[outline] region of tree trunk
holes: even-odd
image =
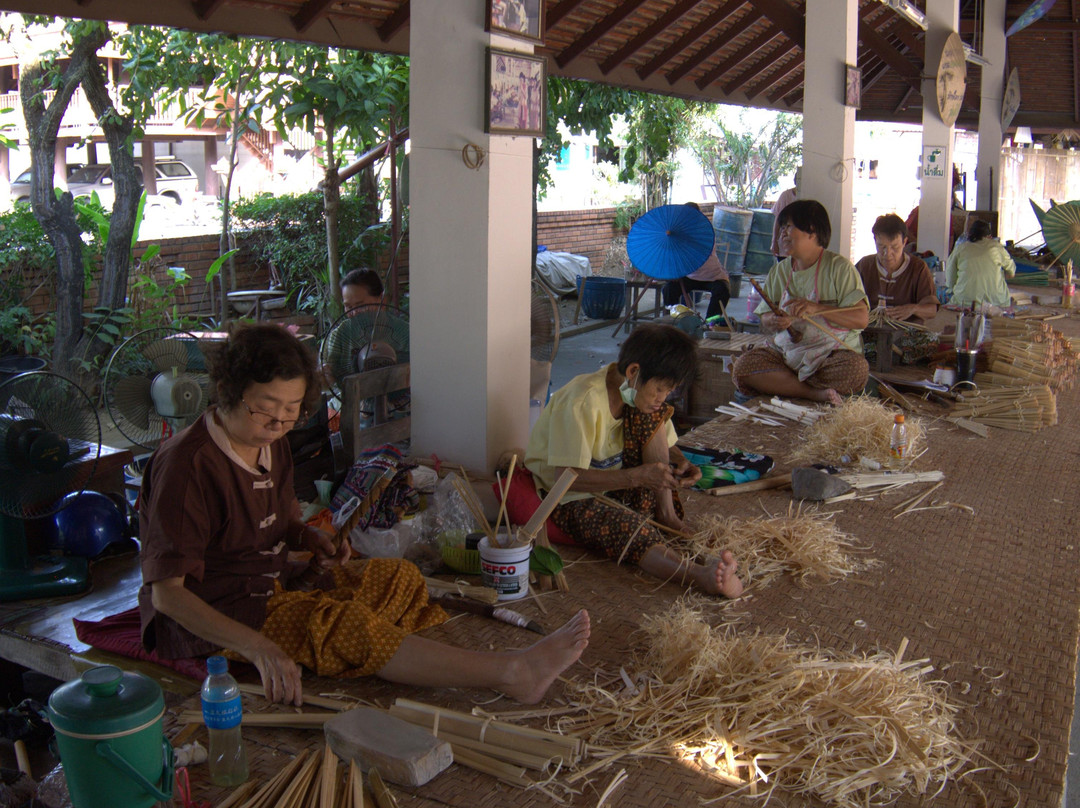
[[[20,92],[31,155],[31,207],[56,253],[57,269],[57,318],[52,360],[53,370],[70,375],[74,373],[77,347],[82,333],[83,285],[83,244],[70,193],[56,197],[53,179],[57,139],[60,123],[74,92],[86,73],[95,53],[108,39],[107,29],[103,25],[92,28],[73,41],[70,58],[56,83],[50,84],[56,93],[47,107],[44,102],[46,72],[39,55],[26,53],[21,57]]]
[[[341,308],[340,270],[338,242],[338,215],[340,204],[340,182],[338,176],[338,166],[334,146],[334,134],[336,123],[333,118],[324,119],[327,155],[327,166],[323,186],[324,208],[327,238],[328,264],[328,276],[329,294],[336,305],[332,315],[337,316]]]

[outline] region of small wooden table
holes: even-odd
[[[259,289],[253,289],[251,290],[239,290],[227,293],[227,298],[230,304],[250,302],[254,302],[254,312],[256,321],[262,321],[264,310],[264,301],[271,298],[284,296],[283,290]]]
[[[876,326],[869,326],[861,331],[864,342],[873,343],[876,347],[874,363],[872,369],[881,372],[886,372],[891,370],[893,366],[893,348],[899,331],[895,328]]]

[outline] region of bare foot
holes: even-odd
[[[589,613],[582,609],[556,631],[516,655],[507,669],[507,684],[499,689],[520,703],[531,704],[539,702],[557,676],[579,659],[588,642],[591,631]]]
[[[826,396],[825,401],[833,406],[840,407],[843,403],[843,398],[835,389],[828,388],[824,390]]]
[[[738,564],[730,550],[724,550],[714,564],[695,565],[694,578],[696,585],[708,594],[723,595],[729,598],[736,598],[742,595],[743,585],[737,574]]]

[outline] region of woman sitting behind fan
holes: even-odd
[[[625,560],[662,579],[676,579],[709,593],[737,597],[742,594],[742,583],[736,574],[737,564],[729,550],[707,564],[698,564],[663,543],[661,531],[646,521],[651,518],[672,529],[683,530],[683,511],[676,490],[694,485],[701,478],[701,470],[689,462],[675,444],[677,438],[670,420],[674,408],[665,402],[673,390],[693,378],[696,366],[696,343],[689,335],[669,325],[645,325],[637,327],[623,344],[617,361],[596,372],[577,376],[553,395],[532,430],[524,462],[542,491],[549,491],[566,468],[574,469],[578,476],[550,518],[577,543],[612,559]],[[604,493],[628,507],[607,503],[590,495]]]
[[[950,294],[950,303],[965,306],[974,303],[987,303],[1004,308],[1010,305],[1011,295],[1005,279],[1014,276],[1016,268],[1013,258],[997,240],[991,237],[991,227],[985,220],[975,219],[968,228],[967,241],[958,242],[946,261],[946,284]]]
[[[841,404],[843,396],[862,391],[870,369],[862,355],[860,333],[869,323],[867,297],[856,267],[845,258],[826,249],[832,230],[826,209],[816,200],[795,200],[780,213],[780,245],[786,257],[769,271],[763,291],[784,313],[775,315],[767,302],[760,303],[756,310],[761,316],[762,330],[772,335],[770,345],[744,352],[733,365],[732,376],[737,392],[745,396],[768,394]]]
[[[285,433],[310,410],[320,391],[315,359],[298,339],[274,324],[240,326],[225,342],[209,347],[207,360],[216,401],[197,422],[160,445],[144,473],[140,517],[143,585],[139,594],[144,644],[167,659],[217,653],[223,648],[257,666],[268,699],[301,704],[300,662],[320,675],[356,676],[373,674],[390,681],[419,686],[492,688],[528,704],[540,700],[555,677],[579,658],[589,638],[589,617],[583,610],[555,632],[523,652],[475,652],[438,643],[413,634],[447,619],[441,608],[429,604],[424,581],[414,565],[395,558],[349,562],[349,542],[336,551],[329,535],[304,525],[292,486],[292,461]],[[322,574],[314,591],[289,591],[290,580],[307,566],[289,564],[288,550],[310,550]]]

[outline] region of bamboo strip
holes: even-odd
[[[523,768],[513,766],[477,752],[451,745],[455,762],[494,777],[507,784],[523,788],[527,788],[535,784],[528,779]]]
[[[376,805],[380,808],[398,808],[398,801],[383,780],[377,769],[373,767],[369,769],[368,774],[369,783]]]
[[[216,808],[234,808],[234,806],[240,805],[241,801],[245,801],[260,786],[258,782],[254,780],[249,780],[234,789],[225,800],[218,804]]]
[[[355,703],[316,695],[302,694],[302,704],[312,706],[320,707],[340,712],[352,709]],[[242,683],[238,685],[241,693],[252,696],[265,697],[265,693],[261,685]]]
[[[663,524],[651,518],[646,518],[645,523],[671,535],[686,539],[692,538],[690,534]],[[605,495],[598,493],[593,495],[596,500],[603,503],[620,509],[640,517],[642,515],[629,506]]]
[[[483,507],[467,479],[452,475],[452,484],[475,519],[491,543],[495,543],[496,535],[484,512]]]
[[[363,774],[356,760],[350,760],[349,772],[348,789],[351,795],[351,808],[365,808],[365,801],[363,785]]]
[[[320,781],[319,786],[319,808],[335,808],[336,793],[338,774],[338,758],[327,741],[324,747]]]
[[[260,713],[244,712],[242,719],[242,726],[250,726],[313,729],[321,729],[325,722],[334,716],[328,713],[280,713],[276,712]],[[187,724],[196,723],[203,723],[203,718],[200,710],[186,710],[179,713],[177,719],[179,723]]]
[[[322,763],[322,753],[314,753],[276,802],[259,807],[263,808],[305,808],[306,798],[312,788],[313,784],[317,783],[317,775]]]
[[[446,731],[440,727],[433,730],[435,737],[446,741],[455,749],[461,748],[483,754],[495,759],[529,769],[542,772],[548,770],[556,759],[525,753],[502,747],[498,745],[466,738]]]
[[[498,593],[494,588],[466,584],[455,581],[445,581],[425,576],[424,580],[430,593],[437,598],[446,595],[459,595],[492,606],[498,602]]]
[[[559,757],[569,764],[576,764],[584,754],[583,740],[576,737],[518,725],[503,721],[467,714],[398,697],[390,710],[391,714],[420,725],[433,726],[432,722],[437,715],[440,726],[454,733],[470,739],[502,745],[515,750],[552,758]],[[431,720],[425,719],[421,720],[421,716],[429,716]]]
[[[494,532],[497,539],[502,521],[506,513],[506,502],[508,494],[517,462],[517,453],[512,454],[505,481],[499,481],[498,473],[496,476],[500,492],[500,506],[494,528]]]
[[[310,754],[304,749],[276,775],[270,780],[247,802],[243,804],[242,808],[263,808],[268,805],[275,805],[277,801],[299,769],[304,765]]]

